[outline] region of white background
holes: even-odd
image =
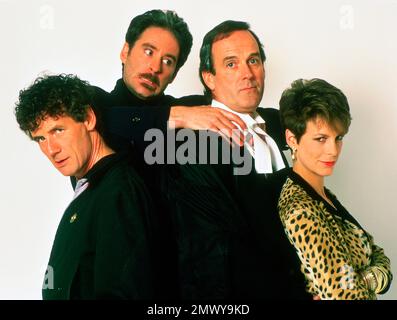
[[[266,65],[266,85],[263,106],[277,106],[282,91],[295,79],[319,77],[325,79],[343,90],[348,97],[353,117],[353,122],[334,176],[327,180],[327,185],[348,209],[374,237],[377,242],[391,259],[395,276],[397,273],[397,221],[395,200],[397,196],[397,145],[397,45],[396,41],[397,19],[397,0],[261,0],[241,1],[230,0],[170,1],[157,1],[119,0],[107,1],[47,0],[0,0],[1,69],[0,126],[2,140],[1,157],[2,181],[0,188],[0,299],[40,299],[43,276],[54,236],[60,217],[72,196],[69,180],[58,173],[34,144],[18,128],[12,112],[19,90],[27,86],[43,71],[55,73],[73,73],[92,83],[110,91],[121,74],[119,55],[131,17],[153,8],[173,9],[186,20],[194,37],[194,44],[190,57],[173,84],[168,88],[167,93],[177,96],[198,93],[202,91],[198,76],[198,52],[204,34],[217,24],[227,19],[248,21],[263,42],[268,59]],[[397,299],[396,284],[382,299]]]

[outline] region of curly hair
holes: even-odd
[[[25,89],[20,91],[19,98],[15,108],[15,116],[21,130],[23,130],[27,135],[31,136],[31,132],[35,131],[39,126],[41,121],[48,117],[69,116],[77,122],[82,122],[86,119],[88,107],[92,107],[92,90],[88,82],[81,80],[74,75],[59,74],[61,75],[47,75],[36,79],[32,85]]]
[[[324,120],[329,124],[335,127],[339,124],[347,134],[352,119],[348,102],[346,97],[341,90],[321,79],[314,78],[310,80],[299,79],[294,81],[289,88],[284,91],[279,103],[280,109],[280,117],[283,128],[288,129],[294,134],[298,142],[306,130],[306,125],[308,121],[313,120],[319,117]]]
[[[160,27],[169,30],[174,35],[178,42],[180,51],[175,71],[175,76],[178,71],[185,63],[191,50],[193,42],[193,38],[185,21],[173,11],[169,10],[161,10],[157,9],[155,10],[151,10],[144,13],[133,18],[131,21],[124,40],[128,43],[131,49],[135,43],[143,32],[150,27]]]

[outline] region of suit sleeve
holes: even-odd
[[[317,216],[315,212],[311,212],[310,209],[292,209],[286,211],[282,218],[286,233],[290,241],[294,246],[301,261],[307,271],[307,275],[313,282],[317,292],[310,292],[315,295],[319,295],[321,299],[336,299],[340,300],[357,299],[375,299],[374,293],[367,289],[367,285],[361,274],[352,268],[352,263],[349,256],[344,249],[337,236],[329,227],[327,222]],[[336,244],[330,247],[329,243]]]
[[[112,191],[101,206],[96,229],[96,247],[94,284],[95,290],[95,298],[115,299],[142,299],[153,298],[154,292],[154,276],[152,258],[151,229],[148,208],[145,197],[138,188],[132,186],[127,190]]]
[[[168,127],[168,122],[170,114],[171,106],[197,106],[207,104],[208,100],[203,96],[193,95],[175,99],[170,99],[165,101],[163,105],[157,106],[122,106],[102,107],[103,118],[105,127],[109,133],[131,141],[132,140],[143,141],[146,131],[150,129],[159,129],[165,134]]]
[[[116,107],[105,108],[103,111],[104,124],[106,129],[110,134],[114,134],[130,140],[139,138],[143,140],[144,135],[147,130],[154,128],[159,129],[165,133],[167,129],[167,123],[170,112],[170,107],[164,106],[155,107],[155,106],[146,107],[138,106],[140,107],[126,106],[114,106]]]

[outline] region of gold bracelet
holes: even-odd
[[[376,291],[378,285],[377,280],[374,273],[372,271],[368,270],[364,271],[363,271],[362,275],[367,285],[368,289],[374,292]]]

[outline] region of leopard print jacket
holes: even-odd
[[[307,291],[314,296],[318,296],[322,299],[376,299],[376,294],[385,293],[390,286],[392,278],[389,259],[384,255],[383,249],[374,244],[372,236],[363,230],[356,220],[351,216],[330,191],[326,189],[327,197],[329,197],[336,208],[336,210],[319,196],[306,181],[292,171],[284,185],[278,203],[279,212],[287,237],[295,248],[301,262],[301,270],[304,274],[307,281]]]

